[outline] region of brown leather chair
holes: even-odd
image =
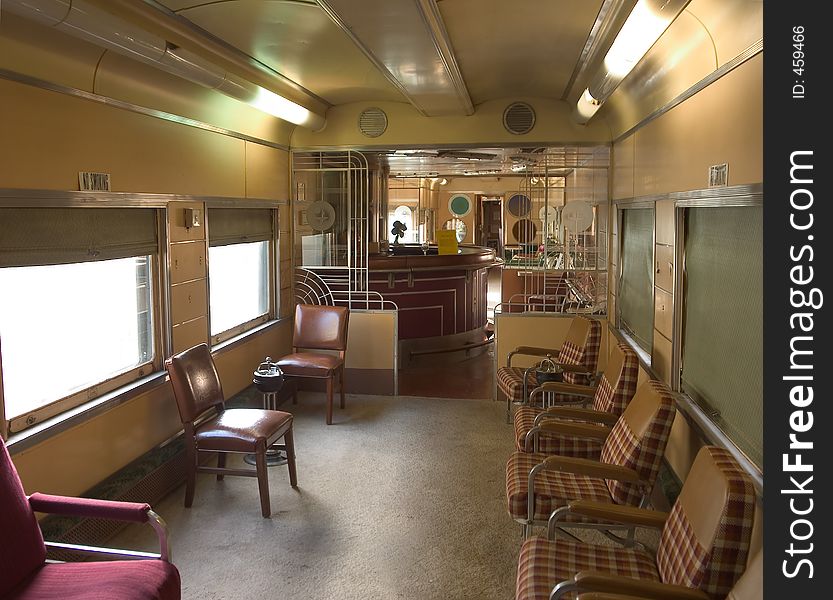
[[[220,379],[207,345],[203,343],[167,359],[165,365],[170,377],[181,420],[185,428],[187,467],[185,506],[190,507],[194,498],[196,472],[215,473],[219,481],[226,475],[250,476],[258,478],[262,515],[267,518],[271,515],[266,458],[266,449],[283,437],[285,441],[291,487],[297,487],[292,414],[280,411],[248,408],[226,409]],[[256,458],[256,470],[225,468],[227,453],[254,453]],[[198,461],[199,451],[217,452],[217,467],[201,466]],[[197,423],[212,410],[216,408],[217,414]]]
[[[326,424],[332,424],[332,411],[334,378],[338,373],[340,384],[340,408],[345,407],[344,364],[347,342],[349,310],[345,307],[301,304],[296,306],[293,339],[293,353],[282,358],[277,362],[285,376],[293,377],[327,379],[327,405]],[[313,351],[323,351],[336,351],[337,354]],[[296,395],[292,401],[298,401]]]

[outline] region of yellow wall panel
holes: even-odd
[[[659,331],[654,330],[652,350],[652,367],[662,381],[670,386],[671,385],[672,361],[672,342],[664,336]]]
[[[113,191],[126,191],[244,197],[244,156],[242,140],[107,106],[90,101],[0,79],[0,128],[3,132],[3,142],[0,146],[0,187],[69,190],[78,190],[78,171],[110,172]]]
[[[251,385],[254,371],[263,360],[268,356],[275,359],[291,352],[292,321],[283,321],[250,338],[246,343],[221,351],[214,356],[215,364],[219,373],[226,398],[231,397]]]
[[[181,323],[176,324],[172,326],[172,335],[173,353],[178,353],[199,344],[208,342],[208,323],[206,315]]]
[[[673,293],[674,285],[674,246],[655,245],[655,276],[654,281],[656,286],[669,293]]]
[[[173,243],[187,241],[205,240],[206,229],[204,225],[205,219],[205,204],[201,202],[172,202],[168,204],[169,234],[169,241]],[[186,227],[185,216],[185,209],[200,210],[203,221],[203,225],[198,227]]]
[[[206,278],[206,247],[204,241],[199,240],[191,242],[175,243],[170,245],[170,280],[172,284],[176,284],[195,279]]]
[[[668,339],[672,339],[673,325],[673,295],[658,288],[655,288],[655,310],[654,325],[656,329]]]
[[[176,324],[191,320],[207,314],[208,306],[206,280],[202,279],[171,286],[170,296],[171,302],[171,320],[173,324]]]
[[[687,476],[696,455],[700,448],[704,445],[698,434],[693,430],[682,413],[678,411],[671,429],[665,455],[668,462],[677,477],[684,481]]]
[[[249,142],[246,142],[245,152],[246,162],[246,196],[252,198],[264,198],[282,200],[289,200],[289,155],[287,151]]]
[[[170,385],[166,383],[154,390],[116,407],[78,426],[56,435],[44,442],[14,455],[14,460],[27,493],[39,492],[70,495],[79,495],[176,433],[182,429]]]
[[[762,55],[759,54],[659,118],[649,123],[635,133],[634,195],[639,196],[706,188],[708,184],[707,174],[709,165],[728,163],[728,184],[733,185],[762,182],[762,118]],[[614,190],[619,185],[614,181]]]
[[[613,145],[612,158],[612,195],[613,199],[617,199],[630,198],[634,196],[634,137],[630,136],[618,142]]]
[[[394,357],[397,342],[397,322],[396,313],[392,311],[365,312],[356,310],[352,310],[349,317],[348,338],[348,344],[346,356],[346,367],[356,369],[381,369],[392,370],[396,367]]]
[[[672,246],[675,242],[675,209],[673,199],[658,200],[655,205],[655,215],[656,225],[655,240],[657,244],[662,244]]]

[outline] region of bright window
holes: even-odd
[[[54,265],[0,268],[0,342],[6,419],[29,415],[26,425],[42,419],[28,414],[72,395],[78,404],[117,386],[116,378],[153,361],[154,346],[152,317],[151,256]],[[110,381],[112,386],[99,384]]]
[[[236,328],[261,318],[265,320],[269,311],[269,241],[254,242],[209,247],[210,307],[211,331],[212,337],[230,331],[236,332]]]

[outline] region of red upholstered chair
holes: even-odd
[[[27,497],[4,443],[0,438],[0,597],[4,600],[52,599],[65,600],[85,599],[106,600],[178,600],[180,596],[180,576],[175,566],[169,562],[170,555],[165,524],[146,504],[109,501],[38,494]],[[156,554],[104,549],[99,554],[118,554],[122,557],[147,560],[123,560],[71,563],[45,563],[46,547],[54,544],[44,542],[34,511],[90,518],[102,518],[150,524],[157,530],[161,551]]]
[[[760,555],[748,561],[755,514],[756,495],[752,481],[726,450],[707,446],[699,451],[681,492],[670,513],[584,501],[574,502],[555,513],[550,519],[548,536],[531,538],[525,541],[520,551],[515,600],[556,600],[590,592],[622,594],[628,597],[674,600],[730,600],[761,597],[762,569]],[[555,538],[559,519],[584,517],[614,521],[631,526],[658,528],[661,532],[656,553],[636,547],[603,546]],[[746,569],[750,577],[740,578]]]
[[[296,306],[293,337],[293,353],[283,357],[277,362],[285,376],[304,378],[327,379],[327,403],[326,424],[332,424],[333,384],[337,374],[340,382],[340,407],[345,408],[344,363],[347,344],[349,311],[346,307],[300,304]],[[336,353],[321,352],[330,350]]]
[[[202,343],[167,359],[165,365],[171,380],[181,420],[185,429],[187,470],[185,506],[190,507],[194,498],[196,472],[216,473],[218,481],[225,475],[252,476],[258,479],[262,515],[267,518],[271,515],[266,457],[266,449],[282,438],[285,442],[291,487],[297,487],[292,414],[280,411],[248,408],[225,409],[224,396],[219,376],[207,345]],[[225,468],[228,453],[250,453],[256,456],[256,470]],[[217,467],[200,466],[197,455],[202,451],[217,452]],[[201,422],[199,420],[210,413],[214,408],[218,413]]]

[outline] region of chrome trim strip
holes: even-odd
[[[675,201],[675,206],[682,207],[733,206],[759,205],[763,199],[763,183],[757,183],[718,187],[708,188],[626,198],[613,200],[613,204],[621,208],[643,208],[650,207],[658,201],[670,199]]]
[[[475,110],[456,57],[437,2],[433,0],[416,0],[417,7],[427,27],[434,44],[456,93],[462,104],[466,117],[474,114]]]
[[[289,201],[257,198],[220,197],[174,194],[123,192],[85,192],[65,190],[32,189],[18,188],[0,188],[0,208],[33,207],[100,207],[104,205],[115,208],[166,208],[170,202],[204,202],[212,208],[239,208],[244,202],[246,207],[259,208],[274,208],[281,205],[287,205]]]
[[[426,112],[409,93],[406,88],[371,51],[368,47],[364,45],[347,24],[329,4],[326,0],[317,0],[317,4],[333,22],[355,45],[393,86],[407,99],[422,116],[428,116]]]
[[[217,126],[194,119],[143,106],[51,82],[41,79],[6,69],[0,68],[0,78],[38,88],[92,101],[104,105],[203,130],[282,150],[289,151],[288,146]]]
[[[619,142],[654,120],[658,118],[701,91],[722,77],[763,51],[763,39],[761,38],[732,59],[722,65],[671,100],[645,117],[639,122],[613,140],[614,144]]]

